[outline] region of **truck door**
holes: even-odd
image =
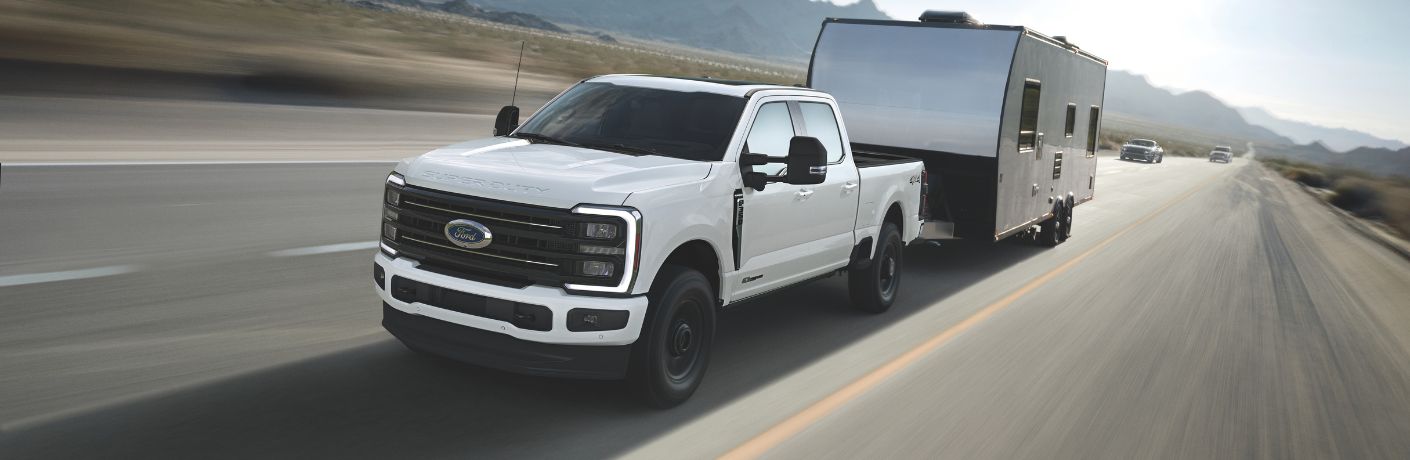
[[[829,165],[826,180],[818,185],[793,185],[780,182],[769,183],[762,192],[747,188],[743,192],[743,216],[741,222],[740,269],[730,281],[734,299],[761,293],[828,272],[845,265],[850,255],[860,185],[856,169],[844,153],[832,108],[829,104],[766,99],[758,110],[745,143],[746,151],[778,157],[786,156],[789,142],[794,135],[811,135],[819,138],[828,150]],[[754,171],[774,175],[783,175],[785,166],[781,163],[755,167]],[[805,125],[805,121],[815,121],[817,126],[812,133]]]

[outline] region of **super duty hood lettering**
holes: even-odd
[[[492,180],[470,177],[430,170],[426,170],[421,173],[421,177],[438,182],[459,184],[474,187],[530,194],[542,194],[548,192],[549,188],[528,185],[524,185]]]

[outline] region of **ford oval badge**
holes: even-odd
[[[488,246],[492,241],[492,233],[487,227],[475,221],[464,219],[459,219],[448,222],[444,229],[444,234],[448,241],[457,246],[468,249],[479,249]]]

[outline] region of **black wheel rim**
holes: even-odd
[[[898,279],[898,265],[896,248],[891,243],[885,246],[879,262],[878,272],[878,282],[882,296],[889,299],[894,293]]]
[[[682,299],[667,328],[664,346],[666,351],[662,355],[667,375],[671,380],[678,383],[687,380],[696,367],[703,348],[703,315],[700,302],[694,299]]]

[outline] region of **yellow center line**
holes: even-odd
[[[1169,201],[1073,258],[1053,269],[1037,277],[995,302],[988,305],[961,321],[825,397],[719,457],[728,460],[757,458],[830,414],[845,404],[864,394],[897,373],[907,368],[921,358],[967,330],[983,322],[998,312],[1008,307],[1023,296],[1044,285],[1098,251],[1109,245],[1128,232],[1161,214],[1167,209],[1189,197],[1223,175],[1216,174]]]

